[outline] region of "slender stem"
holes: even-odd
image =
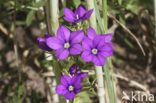
[[[45,12],[47,12],[45,14],[47,22],[46,20],[47,24],[48,34],[49,32],[52,36],[53,35],[52,31],[51,27],[52,28],[51,22],[49,21],[51,21],[50,8],[50,0],[47,0],[45,8]]]
[[[104,24],[105,33],[107,33],[108,29],[107,25],[108,27],[108,23],[107,12],[107,0],[102,0],[102,5],[104,10],[103,11]]]
[[[59,26],[59,22],[58,17],[59,19],[59,13],[58,15],[59,11],[59,4],[58,6],[59,0],[49,0],[48,4],[49,2],[50,4],[50,10],[47,11],[51,11],[50,12],[49,16],[50,15],[48,23],[51,23],[52,26],[50,27],[52,28],[48,27],[48,29],[53,29],[52,30],[52,32],[56,35],[57,30]],[[61,69],[59,61],[58,61],[54,55],[53,56],[53,69],[55,73],[56,76],[57,74],[56,79],[57,85],[60,84],[61,73]],[[59,103],[65,103],[66,102],[63,96],[59,96]]]
[[[95,66],[96,74],[98,85],[98,93],[99,103],[105,103],[105,102],[104,93],[105,95],[104,84],[103,74],[102,67],[101,66]],[[90,24],[96,31],[97,33],[97,25],[95,13],[94,11],[92,15],[90,18]],[[85,0],[87,1],[88,9],[94,9],[95,11],[94,0]]]
[[[95,0],[85,0],[87,1],[88,9],[88,10],[93,9],[94,9],[94,11],[90,17],[89,22],[90,20],[90,24],[96,31],[97,29],[97,25],[95,12],[94,1]]]
[[[96,74],[98,85],[98,93],[99,99],[99,103],[105,103],[104,94],[105,96],[104,83],[103,74],[102,67],[100,66],[95,66]]]
[[[74,103],[74,99],[73,99],[69,101],[71,102],[69,103]]]
[[[16,6],[17,2],[18,1],[14,0],[15,5],[14,8],[13,22],[13,27],[14,37],[14,41],[13,39],[14,43],[14,49],[16,60],[16,66],[18,70],[19,78],[19,82],[21,79],[21,72],[19,62],[18,52],[18,48],[15,34],[16,22]]]
[[[58,20],[59,16],[59,6],[58,8],[59,4],[59,0],[50,0],[50,4],[51,10],[50,8],[51,16],[51,20],[52,28],[51,28],[53,32],[54,34],[55,32],[55,36],[57,31],[57,30],[59,26],[59,18]]]
[[[109,59],[106,59],[106,64],[105,62],[104,70],[106,75],[105,75],[108,91],[109,96],[109,100],[111,103],[115,103],[116,99],[115,98],[114,86],[113,71],[112,65],[111,58],[107,58]],[[107,34],[108,30],[108,24],[107,9],[107,0],[102,0],[103,11],[103,15],[104,23],[105,34]]]

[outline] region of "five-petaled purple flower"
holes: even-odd
[[[64,15],[65,15],[64,19],[69,22],[76,23],[82,22],[90,17],[93,11],[93,9],[92,9],[87,12],[84,6],[83,5],[79,5],[77,9],[74,11],[76,12],[74,12],[68,8],[64,8]]]
[[[81,72],[79,71],[79,67],[76,66],[76,64],[74,64],[70,67],[69,71],[71,76],[77,75],[78,76],[82,79],[86,78],[87,75],[88,77],[88,73],[86,72]]]
[[[43,38],[39,37],[37,39],[39,47],[43,50],[51,52],[49,51],[52,51],[52,49],[48,47],[46,43],[46,39],[47,39],[52,36],[48,33],[46,33]]]
[[[77,93],[79,93],[81,91],[82,87],[80,84],[81,82],[81,78],[80,80],[79,76],[73,76],[72,78],[66,75],[63,75],[61,78],[61,84],[56,87],[56,93],[58,93],[60,95],[64,95],[65,98],[71,100],[69,99],[73,99]]]
[[[105,63],[105,58],[110,57],[113,53],[113,44],[110,43],[112,42],[110,42],[113,36],[112,34],[102,35],[97,35],[94,29],[90,27],[87,31],[87,33],[88,37],[85,37],[83,41],[82,40],[82,45],[85,50],[82,54],[81,56],[84,61],[88,62],[92,62],[96,65],[99,66],[103,66]]]
[[[52,37],[50,34],[46,33],[44,37],[42,39],[41,37],[37,38],[38,43],[40,48],[46,51],[49,51],[56,50],[56,57],[61,60],[66,59],[70,54],[72,55],[76,55],[81,54],[82,59],[87,62],[92,62],[96,65],[99,66],[103,66],[105,63],[105,58],[110,57],[113,53],[113,48],[111,48],[115,45],[111,44],[111,41],[113,36],[112,34],[102,35],[97,35],[94,29],[91,26],[87,31],[88,38],[84,36],[84,32],[81,30],[75,31],[71,33],[69,29],[68,29],[64,26],[60,26],[57,31],[57,35],[56,37]],[[78,68],[74,63],[70,68],[69,70],[70,76],[64,75],[61,78],[61,84],[56,87],[56,93],[61,94],[59,95],[64,95],[65,98],[71,100],[69,99],[73,99],[76,95],[78,93],[81,91],[82,87],[80,84],[82,80],[88,76],[88,73],[86,72],[80,72],[79,66]],[[82,22],[90,17],[93,11],[93,9],[92,9],[87,12],[84,6],[83,5],[79,5],[75,12],[74,12],[67,8],[64,9],[64,15],[65,15],[64,19],[69,22],[76,23]],[[82,42],[82,46],[78,43]],[[84,47],[84,52],[83,50]],[[82,54],[80,53],[83,52]]]
[[[46,44],[52,49],[56,50],[56,57],[62,60],[67,58],[69,55],[69,54],[73,55],[77,55],[81,53],[83,51],[82,47],[79,43],[83,40],[84,36],[84,32],[82,30],[76,31],[75,31],[71,33],[70,32],[65,26],[60,26],[57,31],[57,37],[50,37],[47,39],[46,40]]]

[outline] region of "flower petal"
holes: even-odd
[[[87,37],[85,37],[82,42],[82,45],[85,50],[91,50],[93,46],[93,44],[92,40]]]
[[[87,14],[82,18],[82,22],[90,17],[93,12],[93,9],[92,9],[87,12],[89,13],[85,13]]]
[[[63,19],[67,21],[72,23],[76,21],[67,17],[63,17]]]
[[[75,94],[79,93],[81,91],[82,87],[81,85],[76,85],[74,88],[74,90]]]
[[[75,95],[74,91],[70,92],[68,92],[64,95],[65,97],[65,99],[69,99],[70,100],[74,98],[76,94]]]
[[[83,5],[79,5],[77,9],[75,11],[75,15],[78,15],[80,19],[82,17],[86,14],[86,10],[84,6]]]
[[[83,61],[90,62],[92,60],[93,54],[92,56],[91,51],[84,51],[81,55],[81,56],[83,60]]]
[[[46,40],[47,39],[38,37],[37,39],[39,47],[43,50],[48,51],[52,51],[52,49],[48,47],[46,43]]]
[[[105,60],[103,56],[101,55],[97,55],[93,57],[93,63],[98,66],[103,66],[105,64]]]
[[[92,40],[95,38],[96,34],[95,30],[91,27],[89,27],[89,29],[87,31],[88,38]]]
[[[67,87],[67,86],[71,84],[71,80],[72,80],[69,76],[65,75],[64,74],[61,78],[61,84]]]
[[[84,32],[81,30],[77,31],[75,31],[71,33],[70,40],[71,40],[71,44],[78,43],[82,41],[84,37]]]
[[[99,54],[106,58],[107,57],[109,57],[113,55],[113,48],[111,46],[107,45],[106,45],[102,47],[101,47],[99,51],[100,51]]]
[[[56,50],[62,48],[63,48],[63,42],[57,38],[55,37],[48,37],[50,38],[46,39],[46,43],[48,46],[49,47]]]
[[[104,51],[100,53],[102,56],[106,58],[112,56],[113,54],[113,50],[109,52],[108,51]]]
[[[100,49],[105,45],[108,43],[105,42],[105,38],[104,35],[98,35],[95,37],[94,44],[95,42],[94,46],[95,44],[97,48]],[[97,38],[97,36],[98,36],[98,37]],[[99,41],[96,41],[97,40]]]
[[[79,44],[76,44],[72,45],[70,49],[69,48],[70,54],[74,55],[78,55],[79,54],[83,51],[82,46]]]
[[[56,57],[61,60],[66,59],[68,57],[69,53],[68,49],[60,48],[61,49],[57,49],[56,52]]]
[[[75,74],[76,70],[76,64],[74,64],[70,67],[69,71],[71,75]]]
[[[68,8],[64,8],[64,14],[66,18],[68,18],[67,22],[69,20],[70,21],[74,21],[75,20],[75,16],[73,12],[73,11]],[[65,20],[66,20],[66,19],[65,18]]]
[[[111,41],[113,37],[113,35],[111,34],[107,34],[103,35],[105,39],[106,44],[107,43],[111,42]]]
[[[47,33],[44,35],[44,38],[47,38],[51,37],[51,34]]]
[[[100,43],[101,44],[100,42],[105,42],[102,40],[103,38],[102,39],[100,35],[96,35],[93,40],[93,45],[96,49]]]
[[[57,31],[57,37],[61,40],[65,42],[68,42],[69,41],[70,33],[69,29],[64,26],[59,26],[58,30]]]
[[[63,85],[58,85],[56,88],[56,93],[60,94],[58,95],[63,95],[67,93],[68,92],[67,88]]]
[[[75,87],[78,85],[80,85],[82,79],[81,78],[79,75],[76,75],[72,77],[71,84]]]
[[[80,72],[78,75],[83,79],[87,77],[88,75],[88,73],[86,72]]]

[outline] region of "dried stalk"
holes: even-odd
[[[136,36],[125,26],[121,23],[119,23],[121,22],[117,20],[113,15],[109,14],[106,14],[111,18],[117,23],[125,30],[135,39],[142,52],[144,56],[146,55],[144,50],[142,46]]]
[[[21,79],[21,72],[19,62],[18,52],[18,48],[15,34],[16,22],[16,6],[17,2],[18,1],[14,0],[15,5],[14,8],[13,22],[14,26],[13,33],[14,31],[14,39],[13,37],[14,45],[14,49],[16,61],[16,66],[18,70],[19,78],[19,82]]]

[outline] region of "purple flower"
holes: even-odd
[[[83,40],[84,34],[84,32],[80,30],[79,31],[75,31],[71,33],[70,32],[65,26],[60,26],[57,31],[57,37],[50,37],[47,39],[46,40],[46,44],[52,49],[56,50],[56,57],[62,60],[68,57],[70,53],[72,55],[77,55],[81,53],[83,50],[80,44],[79,43]]]
[[[90,17],[93,11],[93,9],[92,9],[87,12],[84,6],[83,5],[79,5],[77,9],[76,8],[75,12],[72,11],[68,8],[64,8],[64,15],[65,15],[64,19],[69,22],[76,23],[80,22],[81,20],[82,22]]]
[[[81,78],[82,79],[86,78],[87,75],[88,77],[88,73],[86,72],[81,72],[79,71],[79,67],[76,67],[76,64],[74,64],[70,67],[69,71],[72,76],[75,74]]]
[[[46,33],[43,38],[39,37],[37,39],[39,47],[43,50],[48,51],[49,51],[49,52],[53,50],[47,46],[46,41],[47,38],[51,37],[51,35],[47,33]]]
[[[77,93],[79,93],[81,91],[82,87],[80,84],[81,83],[81,79],[77,76],[73,76],[71,79],[69,76],[65,75],[61,77],[61,84],[56,87],[56,93],[58,93],[60,95],[65,95],[63,96],[67,99],[73,99]]]
[[[113,48],[111,48],[115,45],[111,44],[111,40],[113,36],[112,34],[102,35],[96,35],[96,33],[94,29],[90,27],[87,31],[87,33],[88,37],[85,37],[83,41],[82,40],[82,45],[85,50],[82,54],[81,56],[84,61],[88,62],[92,62],[96,65],[99,66],[103,66],[105,63],[105,58],[110,57],[113,53]]]

